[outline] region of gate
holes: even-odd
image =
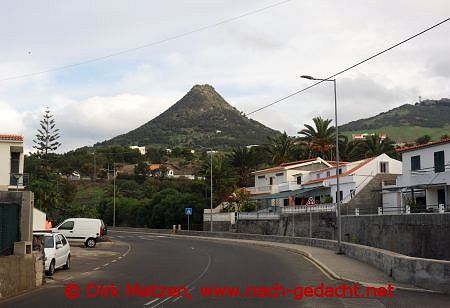
[[[9,255],[13,253],[14,242],[20,241],[20,231],[19,204],[15,203],[0,203],[0,255]]]

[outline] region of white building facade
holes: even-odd
[[[23,138],[22,136],[14,135],[0,135],[0,191],[17,190],[23,190],[25,185],[28,180],[23,173],[24,163]]]
[[[398,177],[395,185],[387,185],[383,187],[384,197],[384,205],[394,205],[400,207],[407,205],[418,210],[435,210],[439,209],[439,205],[444,208],[448,208],[450,204],[449,200],[450,188],[450,139],[446,139],[435,142],[401,149],[399,151],[402,155],[402,175]]]
[[[309,198],[313,198],[316,204],[336,203],[337,195],[336,170],[336,163],[333,161],[326,161],[320,158],[299,162],[288,163],[272,168],[254,172],[255,178],[255,187],[246,188],[252,193],[252,199],[259,200],[271,200],[271,205],[283,206],[294,205],[304,205]],[[343,204],[351,200],[379,174],[394,174],[399,175],[402,171],[402,165],[400,161],[390,158],[387,154],[382,154],[378,156],[354,162],[342,162],[339,167],[340,191],[340,198]]]

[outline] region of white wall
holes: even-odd
[[[22,148],[21,151],[19,166],[19,173],[23,173],[24,161],[23,144],[22,142],[6,141],[0,141],[0,190],[7,191],[10,183],[10,172],[11,168],[10,164],[11,154],[11,147]]]
[[[450,143],[448,143],[405,152],[402,154],[403,166],[403,176],[399,177],[397,183],[398,186],[411,186],[424,184],[426,185],[440,183],[446,183],[450,186]],[[444,151],[444,159],[446,167],[445,172],[434,174],[434,152],[443,151]],[[411,157],[420,155],[420,167],[423,172],[411,172]]]
[[[33,231],[38,230],[45,230],[46,216],[47,215],[43,212],[35,208],[33,208]]]

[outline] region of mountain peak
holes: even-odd
[[[262,144],[266,142],[268,136],[272,136],[279,133],[254,120],[247,118],[238,110],[232,106],[209,84],[194,86],[177,102],[157,117],[138,128],[126,134],[118,136],[110,140],[104,142],[102,144],[145,145],[183,146],[195,148],[206,148],[210,147],[223,148],[253,144]],[[222,132],[217,135],[217,131]]]

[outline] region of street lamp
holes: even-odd
[[[208,152],[210,152],[210,158],[211,156],[210,165],[210,232],[213,232],[213,156],[214,152],[212,149]]]
[[[341,211],[340,206],[341,208],[339,177],[340,177],[339,170],[339,146],[338,127],[337,106],[336,83],[336,79],[327,79],[317,78],[307,75],[303,75],[299,77],[311,80],[324,81],[328,81],[333,82],[334,90],[334,104],[335,118],[335,122],[336,146],[335,144],[336,150],[336,186],[337,190],[336,195],[337,220],[338,224],[338,255],[343,253],[341,242]]]

